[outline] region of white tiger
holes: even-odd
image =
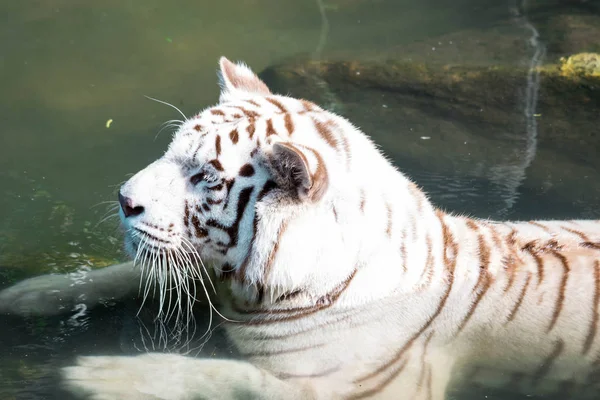
[[[273,94],[247,66],[220,59],[222,91],[218,104],[183,122],[165,154],[129,180],[119,192],[126,247],[160,288],[176,282],[183,297],[203,275],[200,258],[219,279],[217,293],[221,313],[229,319],[225,328],[246,361],[192,358],[171,354],[83,357],[63,371],[65,386],[74,393],[96,399],[352,399],[365,398],[435,400],[448,399],[449,388],[463,380],[494,386],[508,386],[531,393],[559,393],[565,398],[597,398],[600,367],[600,339],[597,334],[600,293],[600,221],[493,222],[449,215],[433,207],[421,190],[391,164],[365,134],[345,119],[306,101]],[[137,291],[141,271],[128,263],[94,271],[88,284],[71,286],[68,276],[56,275],[30,279],[0,292],[0,310],[9,313],[54,313],[80,302],[91,306],[104,298],[122,297]]]

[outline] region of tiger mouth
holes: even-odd
[[[155,257],[159,259],[164,259],[164,261],[177,260],[184,262],[188,259],[193,259],[198,258],[198,250],[192,247],[186,248],[182,242],[176,243],[172,240],[165,240],[143,229],[134,226],[133,231],[136,233],[128,235],[128,239],[136,259],[141,260]]]
[[[143,229],[134,227],[133,232],[128,235],[128,238],[132,249],[137,258],[152,257],[167,257],[174,256],[178,251],[178,247],[173,242],[161,238]],[[178,252],[182,252],[180,248]]]
[[[141,237],[137,243],[141,243],[143,239],[149,240],[147,239],[151,240],[155,243],[150,242],[149,245],[152,247],[163,247],[167,248],[174,247],[173,243],[166,239],[161,238],[147,230],[136,227],[132,229]]]

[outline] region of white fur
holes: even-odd
[[[176,249],[186,237],[185,204],[200,205],[209,192],[203,186],[191,187],[189,178],[217,156],[214,143],[220,135],[220,176],[234,180],[228,210],[218,208],[198,217],[201,225],[212,218],[230,226],[241,192],[250,185],[255,188],[240,224],[238,245],[224,253],[194,237],[187,238],[201,257],[218,271],[227,263],[238,269],[247,258],[244,280],[221,283],[218,294],[227,317],[240,321],[227,324],[227,332],[247,361],[192,359],[174,355],[84,358],[63,371],[66,385],[72,392],[102,399],[139,398],[181,399],[194,398],[332,398],[445,399],[451,377],[464,377],[470,369],[485,370],[474,379],[491,385],[508,383],[489,371],[517,372],[544,379],[523,383],[518,389],[543,392],[555,390],[564,379],[583,385],[600,350],[600,339],[596,338],[584,356],[581,347],[590,330],[594,292],[594,262],[598,262],[598,250],[581,247],[582,237],[565,229],[568,225],[597,242],[600,238],[599,222],[544,222],[546,229],[522,223],[494,223],[447,215],[435,210],[424,195],[382,155],[365,134],[341,117],[314,107],[311,111],[300,100],[238,87],[231,82],[248,82],[255,89],[257,78],[246,66],[223,61],[221,103],[184,122],[164,156],[129,180],[121,191],[145,206],[144,215],[123,219],[126,230],[149,224],[163,227],[173,223],[170,236],[157,228],[151,232],[169,243],[162,246]],[[318,151],[327,170],[328,186],[321,199],[299,201],[277,189],[258,201],[256,193],[272,176],[272,145],[279,141]],[[29,295],[42,282],[37,277],[0,293],[0,310],[31,313],[48,292],[34,298]],[[568,258],[570,273],[561,310],[554,326],[548,329],[564,277],[564,266],[550,247],[535,252],[544,262],[544,281],[535,257],[523,247],[532,240],[561,242],[560,254]],[[236,308],[246,300],[259,312],[253,316],[264,321],[297,314],[277,313],[273,310],[323,307],[317,313],[273,323],[255,324]],[[316,129],[313,119],[328,125],[339,146],[334,150]],[[252,161],[256,172],[252,177],[238,177],[239,169]],[[317,171],[320,160],[307,150],[309,173]],[[285,117],[277,102],[289,112],[295,131],[288,136]],[[529,290],[512,321],[508,322],[526,283]],[[513,275],[506,258],[516,254],[521,260]],[[224,232],[210,230],[210,240],[230,240]],[[253,121],[241,115],[240,107],[258,114]],[[250,123],[257,128],[252,140],[245,134]],[[65,303],[76,296],[76,291],[63,291]],[[298,296],[278,301],[279,296],[301,290]],[[240,135],[235,145],[228,138],[234,128]],[[103,295],[117,297],[124,292],[106,289]],[[269,120],[277,134],[266,138]],[[265,298],[258,304],[258,287],[264,287]],[[257,219],[257,233],[252,241],[254,212]],[[250,158],[259,140],[258,159]],[[65,290],[61,282],[47,281],[52,286]],[[539,368],[549,362],[548,371]],[[477,232],[469,226],[478,223]]]

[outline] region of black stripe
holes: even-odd
[[[242,218],[251,196],[252,191],[254,190],[254,186],[250,186],[245,188],[240,191],[238,200],[237,207],[236,215],[234,223],[229,227],[224,225],[220,222],[214,219],[209,219],[206,223],[206,225],[215,228],[220,229],[224,231],[229,235],[230,239],[229,247],[233,247],[237,245],[239,237],[239,226]]]

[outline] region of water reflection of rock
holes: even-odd
[[[548,201],[563,212],[537,210],[537,215],[580,215],[588,209],[572,201],[584,199],[591,205],[600,194],[600,188],[597,184],[599,163],[597,155],[600,139],[596,134],[600,100],[600,79],[593,76],[563,74],[558,66],[540,68],[540,85],[535,117],[538,133],[535,159],[529,167],[522,161],[528,157],[527,118],[523,113],[528,68],[505,66],[464,66],[410,62],[313,62],[307,61],[275,66],[263,71],[263,76],[276,91],[311,99],[326,105],[337,99],[336,109],[372,136],[399,165],[425,187],[436,200],[450,208],[487,216],[496,216],[502,208],[511,207],[515,179],[525,178],[519,191],[540,196],[538,201]],[[526,177],[521,175],[526,167]]]

